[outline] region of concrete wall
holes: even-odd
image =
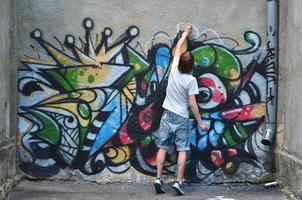
[[[12,61],[15,56],[12,56],[12,51],[11,30],[11,19],[13,15],[11,11],[11,0],[5,0],[0,2],[0,92],[1,90],[0,97],[0,155],[0,199],[2,199],[9,190],[14,182],[14,177],[16,173],[16,145],[15,141],[17,123],[16,122],[16,95],[14,95],[16,85],[11,81],[13,76],[17,77],[16,76],[16,68],[18,67],[12,65]]]
[[[302,15],[300,11],[302,8],[302,2],[298,0],[292,1],[280,1],[280,61],[279,84],[279,106],[278,117],[279,125],[278,129],[279,133],[279,137],[277,141],[277,163],[278,181],[289,191],[302,199],[302,147],[301,149],[302,142],[302,122],[302,108],[301,103],[302,93],[300,88],[302,84],[301,78],[302,74],[301,66],[302,62],[301,56],[302,48],[302,43],[299,39],[299,37],[302,33],[302,27],[301,20]]]
[[[29,176],[36,178],[61,178],[65,179],[78,178],[97,182],[118,181],[142,182],[152,180],[156,168],[155,163],[157,130],[162,112],[161,105],[163,100],[172,50],[183,22],[191,22],[194,26],[193,35],[188,42],[188,49],[193,51],[196,63],[193,73],[198,79],[201,96],[198,96],[199,106],[202,110],[203,118],[210,128],[210,132],[204,133],[196,128],[196,124],[192,123],[191,140],[192,150],[189,154],[186,175],[187,179],[200,182],[255,182],[269,180],[273,177],[271,149],[261,145],[262,128],[265,111],[265,86],[266,79],[264,58],[265,54],[266,1],[233,0],[149,1],[60,0],[26,1],[17,2],[17,35],[16,40],[19,63],[19,80],[18,84],[19,104],[18,112],[19,122],[18,142],[20,158],[19,168]],[[165,174],[173,175],[176,167],[176,150],[171,147],[165,167]]]

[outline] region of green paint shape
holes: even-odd
[[[89,83],[93,83],[95,79],[93,75],[89,75],[88,77],[88,81]]]
[[[90,109],[88,105],[89,104],[83,103],[82,102],[79,106],[79,111],[80,115],[84,118],[88,118],[90,115],[91,114]]]
[[[133,66],[131,70],[128,72],[124,82],[125,84],[129,82],[133,77],[139,73],[141,73],[147,71],[149,64],[138,54],[130,48],[127,48],[128,56],[129,60],[129,64]],[[138,66],[140,67],[135,67]]]
[[[58,82],[61,87],[67,91],[69,91],[73,90],[72,86],[64,77],[61,73],[54,70],[48,70],[47,73],[57,82]]]
[[[142,146],[143,145],[144,146],[148,146],[151,142],[151,138],[149,137],[147,137],[145,138],[141,141]]]
[[[236,145],[236,142],[233,137],[229,129],[228,129],[224,132],[224,136],[228,144],[234,146],[232,145]]]
[[[68,93],[68,98],[73,98],[78,94],[75,92],[72,92]]]
[[[66,77],[72,84],[77,83],[78,83],[78,70],[68,70],[66,73]]]
[[[81,127],[80,126],[79,137],[79,149],[82,149],[83,145],[83,143],[88,133],[88,128],[89,126],[85,128]]]
[[[214,66],[214,70],[218,73],[217,74],[224,78],[230,79],[231,80],[238,79],[240,75],[240,65],[239,63],[233,54],[225,49],[224,49],[220,47],[216,47],[217,59],[217,60]]]
[[[219,46],[213,45],[207,45],[198,48],[194,50],[193,51],[192,53],[195,61],[198,67],[212,67],[212,68],[216,73],[218,75],[224,78],[232,80],[237,79],[239,78],[240,74],[240,64],[238,60],[229,50]]]
[[[249,136],[247,132],[243,126],[242,124],[236,123],[236,127],[243,138],[245,139]]]
[[[153,73],[155,73],[155,70],[151,70],[149,71],[145,74],[143,78],[146,82],[147,83],[149,83]]]
[[[81,89],[89,87],[94,87],[90,85],[88,85],[95,81],[95,79],[93,75],[89,75],[87,79],[88,80],[80,81],[79,79],[80,75],[81,77],[83,72],[85,76],[85,72],[81,69],[73,68],[75,69],[65,69],[61,71],[62,75],[63,73],[64,75],[65,80],[69,82],[70,84],[74,89],[74,90]]]
[[[197,66],[202,67],[209,67],[213,65],[215,61],[216,57],[216,55],[215,48],[214,48],[211,46],[205,46],[198,48],[193,51],[192,53],[195,61],[197,65]]]
[[[32,110],[31,111],[36,118],[43,124],[43,127],[39,130],[33,133],[31,133],[54,144],[58,144],[59,140],[59,135],[60,133],[59,128],[53,119],[47,115],[38,111]]]
[[[81,70],[77,69],[66,69],[61,71],[64,72],[65,80],[66,80],[71,84],[74,89],[82,89],[79,87],[79,83],[78,79],[79,71]]]

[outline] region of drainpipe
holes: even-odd
[[[271,145],[273,142],[275,137],[276,131],[277,106],[277,97],[278,75],[278,0],[267,0],[267,46],[266,69],[266,74],[267,78],[266,87],[266,113],[265,120],[264,133],[262,138],[261,143],[265,145]]]

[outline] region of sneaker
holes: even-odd
[[[182,185],[177,181],[172,185],[172,187],[176,192],[178,196],[183,196],[184,194],[184,193],[181,189]]]
[[[166,192],[163,187],[163,182],[160,178],[156,178],[155,183],[154,181],[154,186],[157,194],[162,194]]]

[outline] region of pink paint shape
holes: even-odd
[[[211,152],[211,159],[214,164],[216,167],[221,167],[224,163],[226,161],[222,158],[221,151],[219,150],[215,150]]]
[[[119,134],[119,138],[122,144],[127,145],[134,143],[134,142],[128,135],[126,127],[127,127],[125,123],[120,130]]]
[[[230,157],[235,157],[233,156],[237,155],[237,150],[235,149],[227,149],[227,155]]]
[[[103,147],[104,148],[114,147],[113,146],[113,145],[111,141],[111,140],[107,142]]]
[[[224,119],[232,119],[238,121],[248,121],[258,119],[264,116],[264,112],[262,112],[264,105],[263,103],[259,103],[259,104],[246,105],[241,107],[242,108],[236,108],[224,111],[220,113],[220,116]]]

